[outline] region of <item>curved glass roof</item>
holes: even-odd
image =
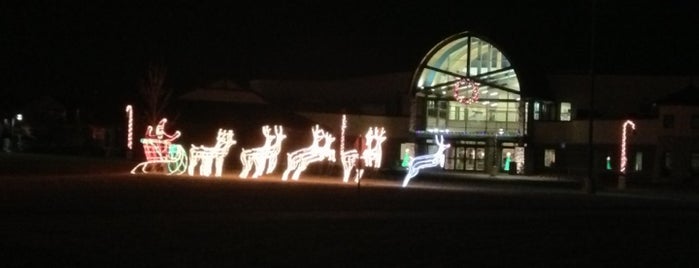
[[[518,77],[510,62],[501,50],[488,42],[468,32],[464,32],[450,37],[435,46],[425,57],[417,70],[413,79],[413,92],[429,98],[450,99],[455,99],[455,84],[464,79],[468,79],[479,84],[478,101],[490,103],[520,101],[520,87]],[[464,98],[472,98],[473,90],[456,88],[458,96]]]

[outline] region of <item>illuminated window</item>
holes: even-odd
[[[554,167],[556,158],[556,154],[555,149],[545,149],[544,154],[544,166],[547,167]]]
[[[430,117],[435,117],[437,113],[435,101],[434,100],[431,100],[427,101],[427,115]]]
[[[463,114],[465,109],[461,107],[459,107],[457,103],[453,103],[455,104],[449,106],[449,120],[464,120]]]
[[[438,117],[441,118],[446,119],[447,117],[447,112],[448,106],[446,101],[439,101],[438,104]]]
[[[642,171],[643,163],[643,153],[641,152],[636,152],[635,156],[634,167],[634,171]]]
[[[566,102],[562,102],[561,104],[560,102],[560,121],[570,121],[571,119],[571,103]]]
[[[664,115],[663,118],[663,127],[666,128],[674,128],[675,120],[674,115]]]

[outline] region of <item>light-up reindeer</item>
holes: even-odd
[[[445,144],[443,136],[435,136],[435,142],[438,146],[438,150],[432,154],[418,156],[410,160],[408,170],[402,186],[406,187],[411,178],[415,177],[421,169],[439,166],[442,167],[444,166],[445,158],[444,151],[451,146],[449,144]]]
[[[270,147],[267,157],[267,168],[264,174],[269,174],[273,172],[277,165],[278,161],[278,157],[281,151],[282,142],[287,136],[283,132],[283,126],[275,126],[275,138],[274,142]]]
[[[287,154],[287,167],[281,179],[284,181],[288,180],[289,173],[294,172],[292,176],[292,180],[298,180],[301,172],[303,172],[307,168],[309,164],[327,159],[332,162],[335,162],[335,150],[330,148],[335,139],[331,134],[325,131],[317,125],[312,129],[313,141],[310,146]],[[322,146],[320,146],[320,140],[324,140]]]
[[[175,174],[179,175],[186,171],[187,163],[187,155],[185,149],[179,144],[171,143],[181,135],[180,131],[175,131],[172,135],[165,133],[165,125],[168,119],[164,118],[159,121],[155,129],[149,125],[146,130],[145,137],[140,140],[143,145],[146,161],[140,163],[131,170],[131,174],[135,174],[138,168],[144,173],[148,173],[148,167],[155,169],[164,165],[167,166],[167,175]]]
[[[270,126],[265,126],[261,129],[265,138],[265,143],[260,147],[249,149],[243,149],[241,152],[240,157],[243,167],[239,175],[240,178],[246,178],[254,165],[255,171],[252,176],[252,178],[257,178],[264,173],[267,174],[271,173],[276,167],[279,153],[280,153],[282,141],[287,137],[283,132],[283,126],[274,126],[274,135],[270,135]]]
[[[190,151],[190,160],[188,168],[188,175],[193,176],[196,165],[199,164],[200,175],[205,176],[210,176],[212,172],[212,165],[216,168],[215,176],[220,177],[222,174],[224,160],[229,152],[231,146],[235,145],[234,134],[233,130],[229,130],[219,129],[215,145],[211,147],[192,145]]]
[[[370,127],[367,131],[365,136],[366,140],[366,148],[361,157],[364,161],[366,166],[371,167],[378,168],[381,166],[382,156],[382,143],[386,140],[385,133],[385,129],[376,127],[372,128]],[[341,159],[343,166],[343,182],[348,182],[351,172],[355,167],[356,162],[360,156],[356,149],[342,152]],[[355,182],[362,178],[363,174],[363,169],[357,169],[355,172]]]
[[[367,132],[367,149],[364,153],[364,158],[367,166],[377,168],[381,167],[382,159],[382,149],[381,145],[387,138],[385,135],[385,129],[383,128],[374,127],[374,129]]]

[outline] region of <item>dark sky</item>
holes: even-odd
[[[513,62],[528,72],[547,73],[587,72],[589,66],[592,1],[508,1],[455,1],[451,2],[425,1],[410,4],[406,1],[347,2],[323,1],[255,2],[242,4],[230,0],[228,4],[205,4],[194,1],[171,0],[155,2],[139,1],[45,1],[13,1],[0,3],[2,66],[0,75],[5,98],[15,97],[16,92],[53,95],[66,98],[129,99],[137,94],[138,83],[149,62],[160,62],[168,68],[167,80],[171,88],[182,91],[222,78],[244,81],[268,78],[294,78],[329,79],[394,72],[413,71],[424,55],[443,38],[464,31],[473,31],[488,38],[505,51]],[[699,74],[698,39],[699,11],[693,1],[672,1],[597,1],[595,12],[595,59],[597,72],[612,74]]]

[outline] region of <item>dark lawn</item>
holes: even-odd
[[[9,157],[3,154],[0,169],[0,238],[0,253],[5,267],[30,266],[53,267],[149,266],[204,267],[239,266],[373,266],[403,267],[486,266],[595,266],[657,266],[692,267],[699,261],[699,207],[695,201],[612,194],[585,194],[575,190],[500,185],[493,187],[418,180],[408,188],[399,188],[400,181],[367,178],[358,193],[356,185],[343,185],[340,178],[314,177],[295,182],[281,182],[277,175],[254,180],[240,180],[229,174],[221,179],[179,176],[133,175],[127,173],[135,163],[105,159],[89,159],[26,155]],[[75,168],[83,163],[90,168]]]

